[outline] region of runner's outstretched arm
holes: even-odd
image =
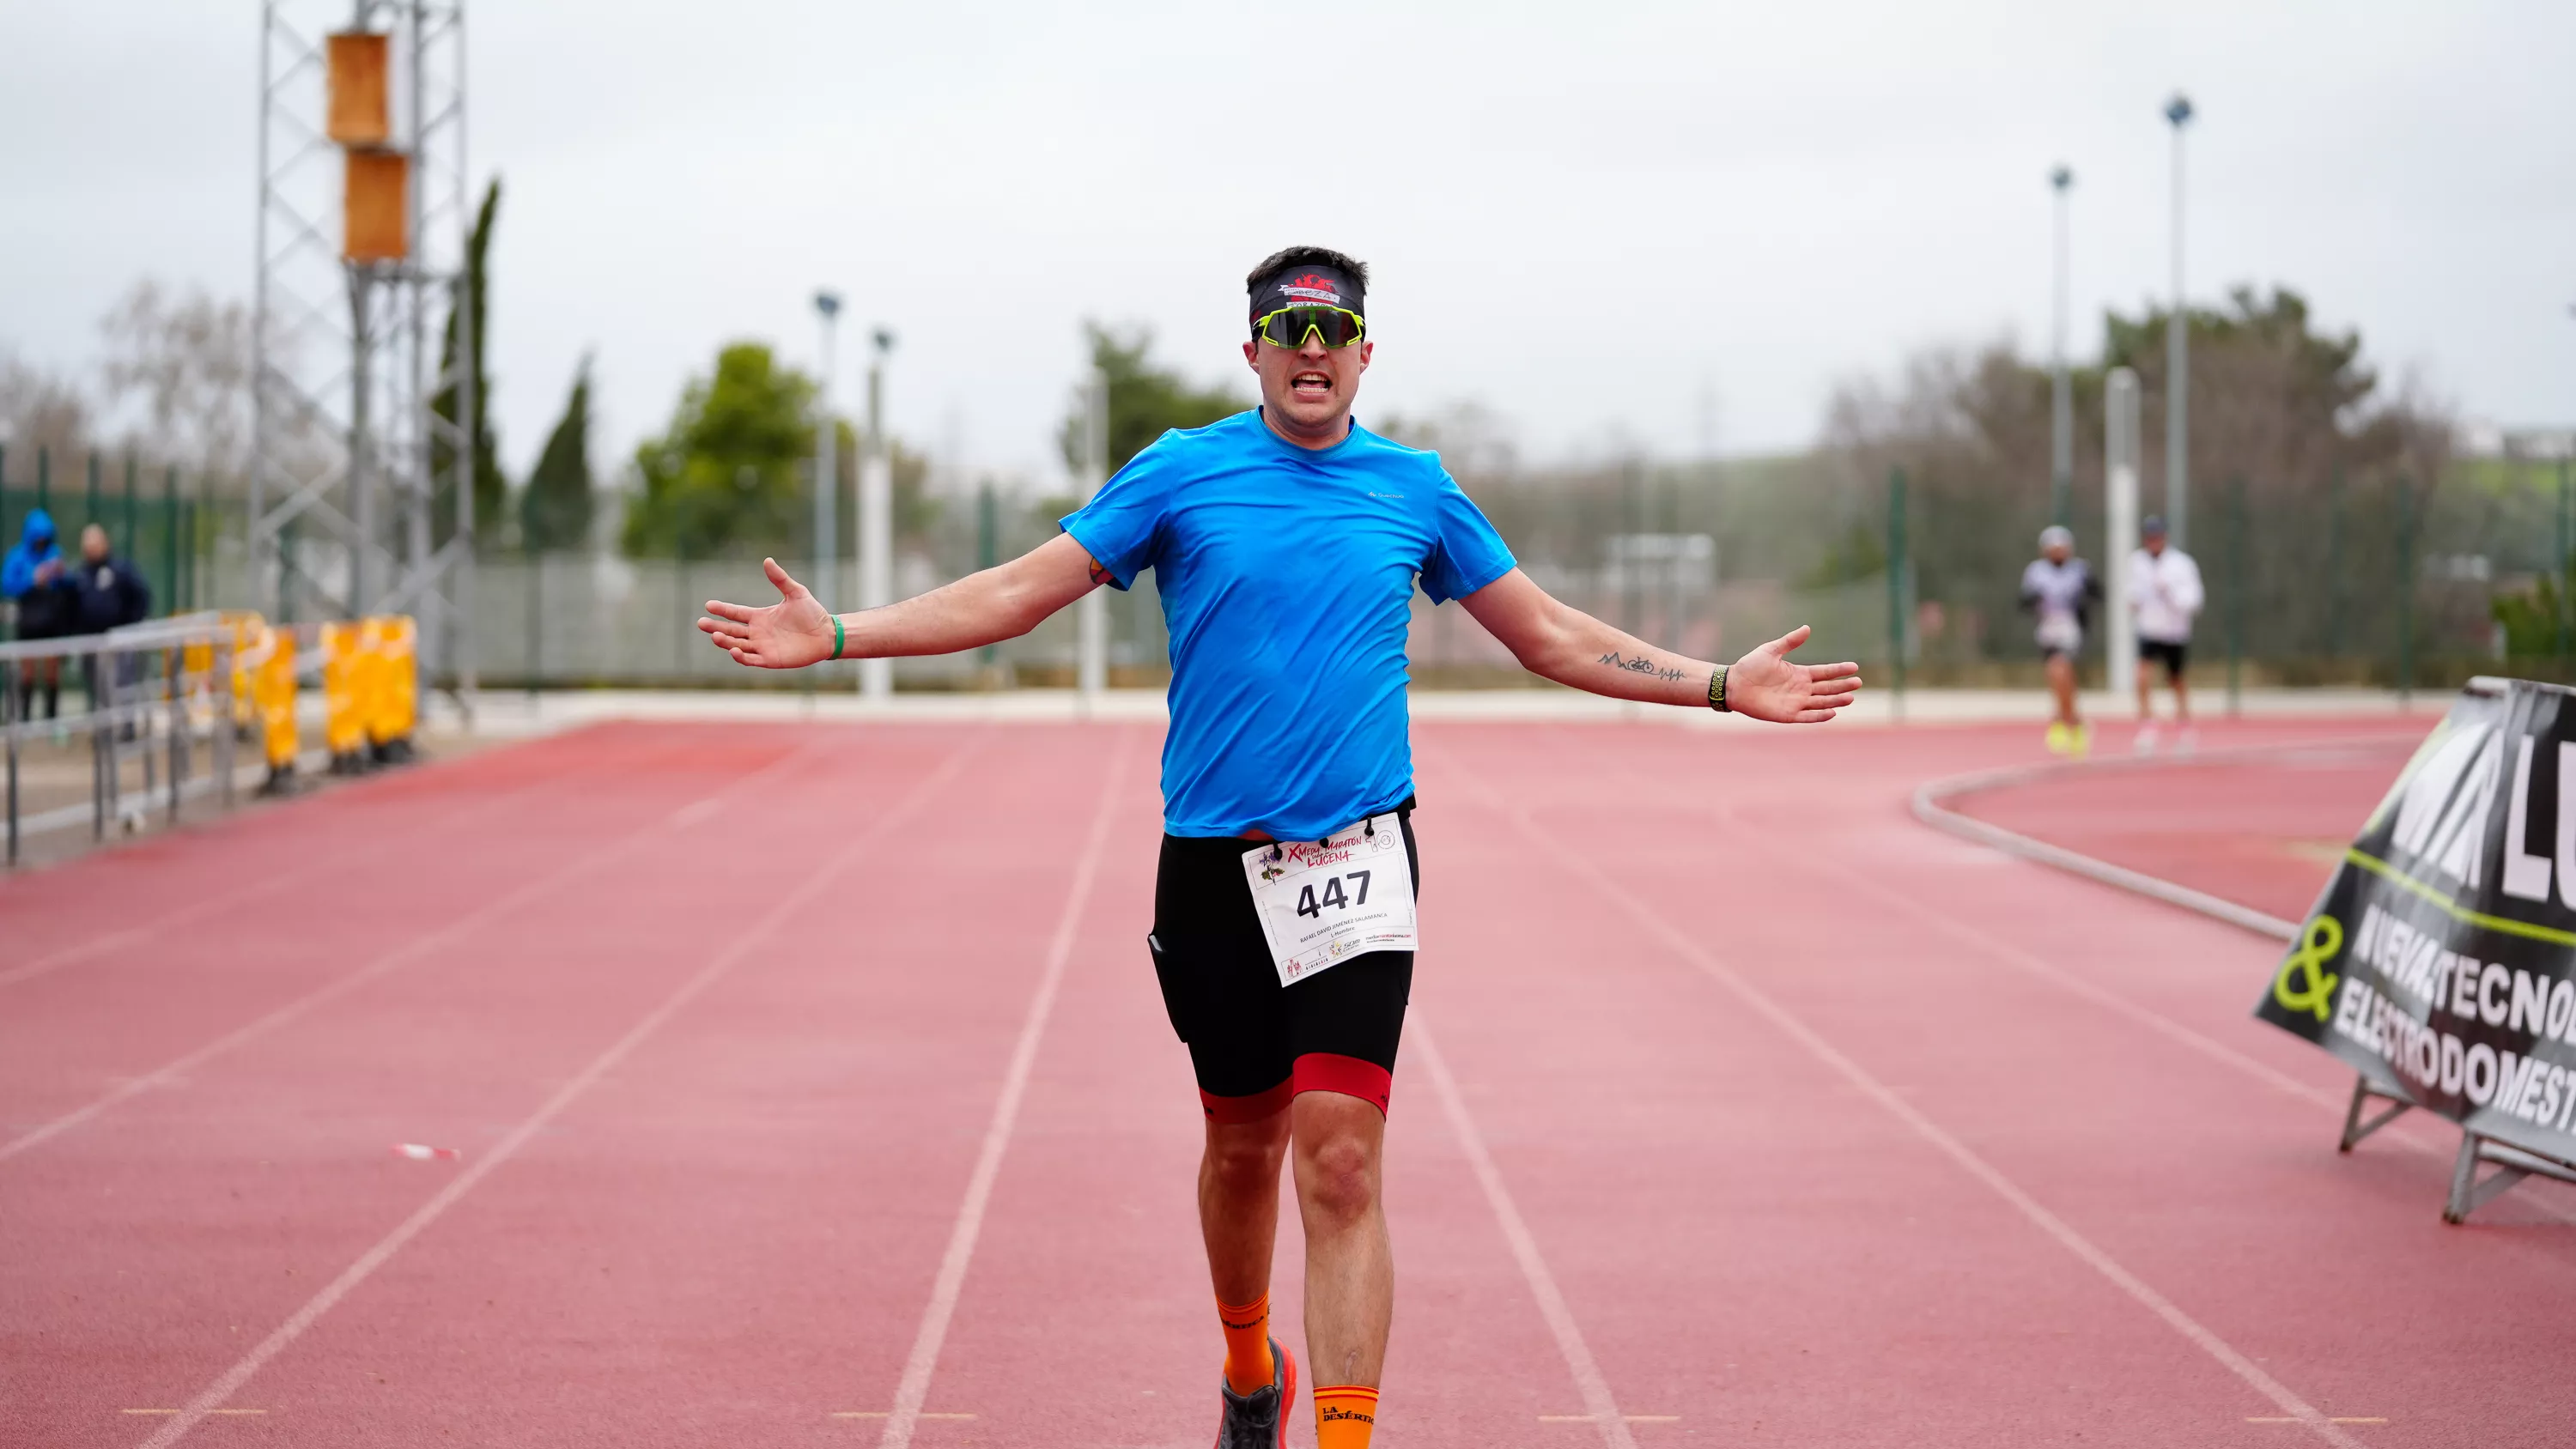
[[[843,659],[944,654],[1018,637],[1095,586],[1103,576],[1083,548],[1068,535],[1061,535],[1015,559],[890,606],[840,615]],[[763,567],[781,597],[779,603],[758,607],[709,600],[697,627],[739,663],[762,668],[796,668],[834,658],[835,618],[772,558]]]
[[[1531,672],[1574,688],[1608,697],[1706,708],[1714,664],[1658,649],[1552,597],[1516,568],[1460,601]],[[1852,701],[1862,684],[1856,662],[1805,665],[1785,657],[1805,641],[1810,629],[1802,625],[1780,638],[1753,649],[1729,668],[1725,697],[1732,711],[1773,722],[1822,723]]]

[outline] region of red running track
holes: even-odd
[[[114,942],[0,988],[0,1443],[35,1445],[1204,1445],[1219,1349],[1190,1211],[1197,1107],[1142,956],[1156,828],[1151,729],[1017,725],[975,728],[615,726],[434,768],[46,873],[0,890],[1,969],[79,945],[64,920],[109,920]],[[2324,1056],[2247,1019],[2273,948],[2239,931],[1928,832],[1904,808],[1920,780],[2025,757],[2028,731],[1433,725],[1418,729],[1426,939],[1390,1134],[1388,1189],[1401,1281],[1379,1442],[1388,1446],[2565,1444],[2576,1406],[2559,1327],[2576,1281],[2576,1196],[2517,1188],[2461,1229],[2437,1218],[2450,1145],[2436,1126],[2403,1122],[2346,1159],[2331,1150],[2346,1077]],[[1293,1328],[1300,1263],[1290,1230],[1274,1295]],[[395,1157],[395,1141],[460,1148],[456,1160]]]

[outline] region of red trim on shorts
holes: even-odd
[[[1211,1094],[1202,1089],[1200,1093],[1204,1114],[1209,1121],[1232,1125],[1246,1124],[1265,1120],[1286,1109],[1290,1105],[1294,1092],[1294,1077],[1258,1094],[1230,1097]]]
[[[1366,1100],[1383,1114],[1387,1113],[1391,1090],[1391,1074],[1386,1069],[1363,1059],[1333,1053],[1308,1053],[1295,1058],[1290,1083],[1294,1093],[1329,1091]]]

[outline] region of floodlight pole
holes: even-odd
[[[828,609],[835,609],[841,596],[837,584],[837,425],[833,410],[833,386],[837,361],[836,320],[841,304],[838,294],[818,289],[812,301],[819,320],[820,342],[816,433],[813,475],[813,550],[811,587]]]
[[[2184,128],[2195,112],[2188,98],[2177,92],[2163,111],[2172,128],[2172,289],[2167,331],[2168,357],[2166,521],[2170,546],[2187,549],[2188,479],[2188,362],[2186,308],[2184,293]]]
[[[1082,712],[1087,716],[1096,710],[1105,691],[1107,642],[1106,599],[1101,586],[1084,593],[1077,606],[1077,683]],[[1084,388],[1084,464],[1078,486],[1085,503],[1104,485],[1107,477],[1108,383],[1104,372],[1096,365],[1088,370]]]
[[[2061,526],[2070,525],[2073,455],[2071,389],[2067,366],[2067,342],[2069,299],[2069,195],[2074,177],[2070,168],[2062,164],[2052,170],[2050,179],[2054,195],[2054,333],[2052,391],[2052,523]]]
[[[2130,602],[2130,561],[2137,548],[2140,434],[2139,388],[2136,373],[2125,367],[2112,369],[2106,381],[2105,612],[2107,617],[2106,684],[2117,700],[2133,691],[2137,671],[2138,643]]]
[[[890,460],[882,413],[884,372],[896,335],[882,325],[872,332],[873,353],[868,376],[867,436],[863,443],[859,506],[860,605],[864,609],[882,608],[893,602],[891,571],[891,491]],[[862,697],[872,701],[887,701],[891,694],[891,660],[883,658],[863,660],[859,669]]]

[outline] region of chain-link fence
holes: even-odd
[[[1463,478],[1532,576],[1558,597],[1654,642],[1702,657],[1729,657],[1800,622],[1816,628],[1812,657],[1856,657],[1888,683],[1900,653],[1911,684],[2036,684],[2038,664],[2016,586],[2049,510],[2047,484],[1905,487],[1818,455],[1720,464],[1490,470]],[[2576,540],[2576,483],[2563,456],[2458,459],[2433,486],[2393,470],[2282,481],[2223,476],[2195,481],[2185,545],[2199,563],[2209,594],[2194,640],[2201,682],[2442,687],[2477,671],[2576,679],[2576,609],[2563,580]],[[711,649],[691,626],[706,599],[766,600],[756,552],[723,559],[636,559],[590,554],[486,556],[473,589],[474,652],[480,678],[495,686],[805,687],[802,678],[742,669]],[[0,502],[2,542],[41,500],[73,553],[82,524],[98,520],[153,581],[157,612],[250,604],[238,506],[186,497],[178,480],[108,459],[52,473],[41,495],[14,454]],[[1023,552],[1050,537],[1067,500],[999,497],[989,491],[928,497],[897,551],[897,594],[911,595]],[[1070,614],[1021,639],[956,657],[897,661],[896,678],[907,689],[1070,684],[1075,660]],[[1411,649],[1417,681],[1441,688],[1528,683],[1503,649],[1457,609],[1415,599]],[[1114,682],[1150,686],[1168,676],[1162,617],[1150,573],[1109,601]],[[329,550],[289,538],[288,597],[271,608],[284,619],[327,612]],[[2078,486],[2070,519],[2085,555],[2103,565],[2100,489]],[[854,566],[845,563],[816,590],[843,608],[857,597]]]

